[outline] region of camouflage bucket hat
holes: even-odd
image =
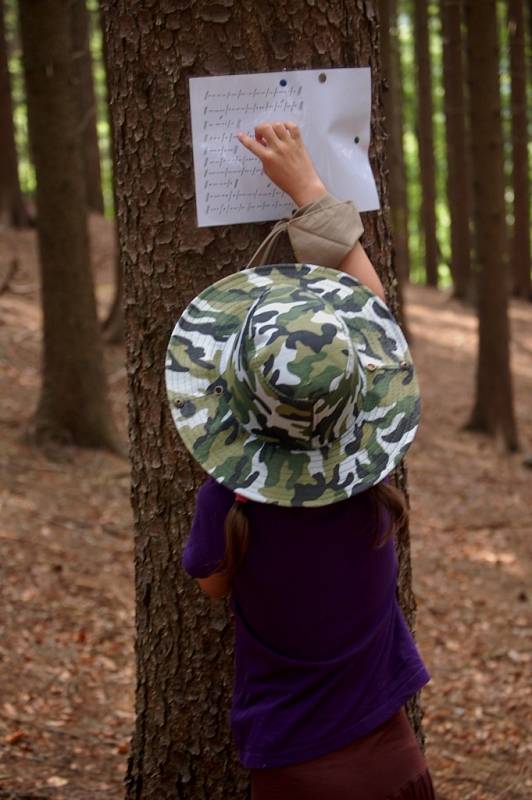
[[[166,354],[166,386],[173,420],[189,452],[214,479],[251,500],[284,506],[319,506],[341,501],[381,481],[402,458],[415,436],[420,416],[419,390],[406,340],[387,306],[355,278],[333,269],[305,264],[278,264],[243,270],[220,280],[203,291],[187,306],[174,328]]]

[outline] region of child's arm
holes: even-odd
[[[201,589],[210,597],[215,599],[226,597],[231,593],[231,585],[227,578],[222,573],[215,573],[207,578],[197,578],[196,580]]]
[[[221,573],[216,572],[224,556],[225,546],[224,520],[233,502],[232,493],[219,487],[212,479],[208,479],[200,488],[197,495],[195,511],[190,532],[182,554],[182,563],[186,572],[195,579],[202,590],[212,598],[226,597],[230,592],[229,582]]]
[[[237,134],[239,141],[249,150],[260,159],[265,173],[277,186],[288,194],[299,207],[323,196],[327,190],[318,175],[307,151],[297,124],[290,122],[260,123],[255,127],[255,140],[243,133]],[[384,301],[384,288],[371,262],[361,245],[359,241],[340,263],[340,269],[358,279]]]
[[[340,265],[340,269],[353,276],[370,289],[381,299],[386,302],[384,290],[383,286],[375,270],[360,241],[358,241],[350,252],[345,256]]]

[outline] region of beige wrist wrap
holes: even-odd
[[[279,221],[263,241],[246,266],[251,267],[270,263],[279,236],[286,231],[289,237],[297,262],[336,268],[359,239],[363,232],[363,227],[359,213],[351,201],[339,201],[328,193],[318,199],[300,207],[291,218]]]

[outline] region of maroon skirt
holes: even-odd
[[[354,741],[350,745],[303,763],[277,768],[251,770],[252,800],[435,800],[435,794],[427,765],[408,720],[405,710],[401,709],[398,713],[367,735]]]

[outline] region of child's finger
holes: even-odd
[[[272,127],[275,133],[281,141],[290,141],[290,134],[285,125],[285,123],[281,122],[273,122]]]
[[[262,160],[265,153],[267,153],[267,148],[258,141],[244,133],[237,133],[236,135],[240,142],[257,157]]]
[[[296,123],[289,121],[283,123],[289,132],[291,137],[296,140],[300,139],[301,137],[300,129]]]
[[[265,140],[269,147],[275,148],[278,143],[278,138],[273,129],[271,123],[261,123],[255,127],[255,133],[256,139],[261,140],[261,139]]]

